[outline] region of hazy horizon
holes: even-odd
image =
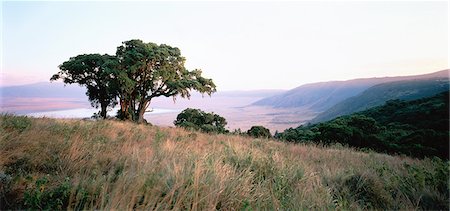
[[[223,92],[227,93],[236,92],[248,92],[269,91],[289,91],[289,90],[297,88],[304,85],[327,82],[348,81],[363,79],[378,78],[400,77],[408,76],[425,75],[448,70],[450,69],[442,69],[444,70],[439,70],[435,71],[422,73],[418,74],[404,75],[380,76],[376,76],[364,78],[353,78],[351,79],[337,80],[321,81],[304,83],[288,89],[280,89],[272,88],[268,87],[259,89],[239,89],[221,90],[217,90],[217,92]],[[20,84],[6,85],[0,84],[0,88],[3,88],[17,86],[23,86],[34,85],[50,83],[58,84],[62,84],[65,86],[69,86],[73,87],[76,86],[85,89],[85,87],[77,84],[65,84],[61,81],[35,81],[37,82],[32,82]],[[195,95],[201,95],[201,94],[194,90],[191,92]]]
[[[425,2],[342,2],[234,2],[106,2],[17,2],[7,1],[2,3],[2,68],[0,86],[20,85],[47,81],[58,69],[58,65],[76,55],[92,53],[113,54],[121,42],[132,39],[140,39],[146,42],[165,43],[179,48],[187,60],[187,69],[198,68],[203,70],[205,76],[212,78],[221,91],[278,89],[285,90],[309,83],[350,79],[424,74],[448,69],[448,2],[443,1]]]

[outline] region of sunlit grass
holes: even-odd
[[[174,209],[204,210],[219,209],[223,210],[270,209],[294,210],[305,209],[448,209],[448,163],[433,159],[418,160],[406,157],[398,157],[375,153],[366,153],[339,146],[327,148],[313,145],[289,144],[263,139],[254,139],[232,135],[212,135],[188,131],[176,128],[165,128],[115,121],[90,121],[43,119],[34,119],[1,115],[0,152],[1,209],[120,209],[155,209],[159,210]]]

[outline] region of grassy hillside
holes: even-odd
[[[406,157],[396,157],[371,152],[365,153],[338,146],[324,148],[311,145],[293,144],[229,135],[210,135],[173,128],[167,128],[112,121],[92,121],[40,119],[2,115],[0,131],[0,209],[140,209],[187,209],[191,210],[208,209],[234,210],[271,209],[295,210],[302,209],[359,209],[363,208],[394,209],[449,209],[448,163],[435,159],[418,160]]]
[[[311,121],[311,123],[316,123],[330,120],[339,116],[346,115],[356,112],[362,111],[370,108],[382,105],[387,101],[392,99],[411,100],[420,99],[420,98],[432,96],[441,92],[449,90],[449,79],[448,78],[419,80],[411,80],[401,81],[379,84],[369,88],[360,94],[342,101],[320,114]]]

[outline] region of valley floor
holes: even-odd
[[[179,113],[186,108],[198,108],[208,112],[213,112],[222,116],[228,121],[227,128],[231,131],[240,128],[243,132],[255,125],[261,125],[270,129],[273,134],[276,130],[280,132],[291,127],[296,127],[307,122],[315,117],[318,113],[305,108],[275,108],[263,106],[251,106],[249,105],[261,97],[211,96],[213,97],[203,97],[195,95],[190,99],[178,99],[175,103],[172,98],[157,98],[153,100],[150,107],[161,110],[166,110],[171,112],[150,112],[145,114],[146,120],[154,125],[163,126],[174,126],[173,123]],[[67,98],[13,97],[4,97],[0,96],[0,112],[6,112],[23,115],[29,115],[39,117],[43,116],[57,118],[88,118],[98,111],[98,109],[93,108],[85,98]],[[108,112],[108,116],[116,116],[118,105],[115,109]]]
[[[190,210],[219,209],[223,210],[274,209],[290,210],[311,209],[449,209],[448,163],[437,159],[415,159],[369,152],[362,152],[340,146],[324,147],[314,145],[292,144],[263,139],[256,139],[232,135],[212,135],[178,129],[144,125],[115,121],[89,121],[18,117],[2,114],[0,121],[0,180],[1,209],[154,209],[158,210],[175,209]]]

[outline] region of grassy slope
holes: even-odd
[[[325,148],[309,145],[288,144],[273,141],[253,139],[230,135],[210,135],[171,128],[164,128],[112,121],[101,121],[95,122],[72,120],[32,119],[2,115],[0,119],[0,179],[1,209],[9,208],[96,209],[216,209],[231,210],[251,208],[256,209],[286,209],[381,208],[396,209],[437,208],[448,209],[448,164],[437,160],[418,160],[405,157],[396,157],[375,153],[365,153],[342,147]]]

